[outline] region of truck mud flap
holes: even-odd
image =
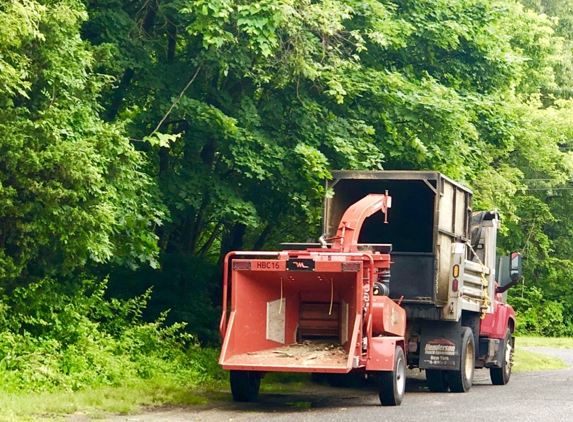
[[[504,339],[496,339],[480,338],[480,357],[484,362],[484,366],[488,368],[500,368],[504,359]]]
[[[447,323],[432,322],[432,324],[427,324],[423,326],[420,340],[420,350],[419,369],[457,370],[460,366],[460,360],[461,344],[463,329],[461,325],[454,323]]]

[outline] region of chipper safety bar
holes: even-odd
[[[397,405],[401,403],[405,388],[405,361],[404,338],[406,319],[404,310],[387,296],[391,245],[359,245],[357,241],[364,220],[380,210],[385,218],[392,199],[387,194],[379,195],[368,195],[348,208],[342,218],[335,236],[326,240],[322,246],[276,252],[230,252],[225,259],[223,286],[223,312],[219,329],[223,340],[220,362],[224,369],[231,370],[231,385],[233,396],[237,401],[251,401],[257,398],[261,375],[271,371],[343,374],[353,372],[378,373],[381,403],[385,405]],[[231,313],[227,316],[229,290],[231,294]]]

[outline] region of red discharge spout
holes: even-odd
[[[331,249],[343,252],[353,252],[357,250],[357,244],[361,229],[365,219],[379,211],[383,212],[385,215],[384,223],[387,223],[387,211],[391,206],[391,198],[386,190],[386,194],[370,194],[360,200],[349,207],[344,214],[340,221],[334,241]]]

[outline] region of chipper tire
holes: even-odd
[[[490,368],[490,377],[493,385],[506,385],[510,380],[513,357],[513,349],[511,341],[511,332],[508,328],[505,337],[503,347],[504,347],[502,360],[500,368]]]
[[[402,402],[405,394],[406,372],[406,367],[404,353],[402,348],[398,346],[395,353],[394,360],[394,367],[393,371],[383,371],[379,372],[379,397],[382,406],[399,406]]]
[[[447,377],[451,392],[461,393],[469,391],[472,387],[473,381],[475,362],[475,349],[474,336],[472,330],[465,326],[462,336],[460,360],[460,370],[452,371],[448,371]]]
[[[443,392],[447,392],[449,389],[449,385],[447,377],[447,371],[442,370],[430,369],[426,369],[426,378],[428,387],[431,392],[437,392],[435,393]]]
[[[260,373],[252,371],[246,371],[230,370],[230,383],[233,400],[239,402],[253,402],[257,401],[259,393],[261,378]]]

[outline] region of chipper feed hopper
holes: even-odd
[[[388,286],[391,244],[359,244],[358,240],[363,223],[368,217],[377,212],[387,213],[392,199],[386,194],[370,194],[350,206],[342,216],[335,236],[329,239],[321,239],[321,244],[286,244],[284,250],[275,252],[245,251],[228,253],[225,261],[223,287],[223,311],[220,327],[223,343],[219,362],[230,374],[232,394],[235,401],[253,401],[257,399],[261,378],[267,372],[300,372],[326,374],[343,374],[354,372],[377,374],[381,405],[399,405],[402,401],[405,389],[405,346],[404,337],[406,325],[405,311],[388,296]],[[228,299],[230,291],[231,305],[228,313]]]

